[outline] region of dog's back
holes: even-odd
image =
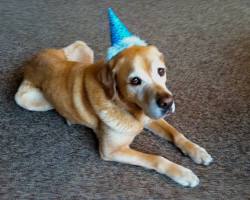
[[[66,58],[63,51],[62,50],[52,49],[46,49],[41,51],[35,55],[29,60],[24,64],[24,79],[30,81],[34,84],[34,86],[42,89],[43,85],[44,85],[45,81],[52,80],[59,74],[57,73],[63,73],[63,71],[70,70],[71,67],[70,62],[65,63],[66,59]]]

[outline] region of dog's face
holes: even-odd
[[[122,100],[130,104],[135,104],[143,110],[145,114],[151,118],[157,119],[163,117],[167,114],[175,111],[175,105],[173,99],[172,93],[167,89],[166,84],[167,77],[166,76],[166,66],[163,59],[163,56],[156,47],[152,46],[148,46],[144,47],[135,46],[127,49],[122,52],[111,61],[113,77],[115,80],[115,85],[116,91]]]

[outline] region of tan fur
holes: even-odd
[[[108,63],[101,61],[93,64],[93,51],[84,43],[78,41],[63,49],[49,49],[41,51],[25,64],[24,81],[30,84],[30,90],[35,88],[42,92],[44,102],[47,102],[47,106],[51,104],[55,109],[71,123],[75,123],[84,125],[93,129],[98,137],[100,154],[103,159],[115,161],[137,165],[156,170],[161,173],[165,174],[184,186],[196,186],[199,182],[197,176],[191,171],[160,156],[142,153],[132,149],[129,146],[133,140],[145,127],[175,143],[180,149],[198,163],[208,164],[212,160],[209,154],[202,148],[187,139],[166,122],[162,119],[154,120],[149,118],[139,104],[137,95],[129,92],[127,84],[127,78],[131,72],[135,69],[135,60],[137,56],[137,62],[148,76],[152,73],[151,60],[156,59],[164,65],[162,54],[154,46],[142,47],[132,47],[125,50]],[[18,104],[27,109],[29,105],[19,92],[16,95],[16,100]],[[154,91],[170,94],[167,90],[153,82],[150,89]],[[144,102],[139,102],[145,104],[152,99],[152,95],[149,91],[144,97]],[[24,90],[22,85],[20,88]],[[25,90],[26,93],[30,92]]]

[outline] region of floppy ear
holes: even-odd
[[[102,68],[99,74],[99,77],[98,77],[101,83],[103,84],[105,92],[108,98],[113,98],[115,95],[115,86],[116,88],[115,81],[115,76],[112,70],[112,68],[109,63],[106,63]]]

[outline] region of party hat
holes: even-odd
[[[109,19],[110,31],[111,47],[108,48],[106,59],[109,60],[110,60],[119,53],[125,49],[135,45],[138,46],[145,46],[147,45],[145,41],[142,40],[138,37],[134,35],[129,31],[125,25],[118,17],[112,9],[113,8],[109,8],[108,11],[108,17]]]

